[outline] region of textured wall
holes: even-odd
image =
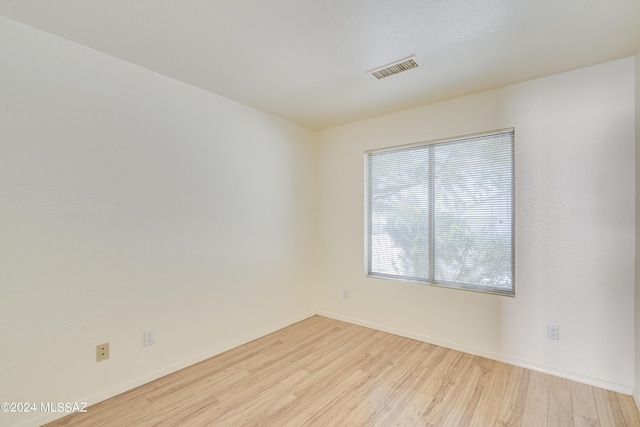
[[[305,128],[0,17],[0,249],[0,400],[26,402],[96,401],[313,314],[313,298],[314,198],[314,133]],[[0,425],[31,421],[41,414],[0,414]],[[111,360],[95,363],[95,345],[110,342]],[[142,344],[142,332],[154,328],[157,344],[146,348]]]
[[[319,132],[319,252],[321,293],[318,306],[321,313],[476,353],[630,393],[635,383],[634,304],[635,191],[634,132],[634,58],[621,60],[345,125]],[[363,151],[367,150],[509,127],[516,127],[516,298],[369,278],[364,275]],[[547,340],[547,324],[560,325],[560,341]],[[343,288],[351,292],[348,300],[342,299]]]

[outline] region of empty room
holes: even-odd
[[[0,427],[57,426],[640,426],[640,267],[638,210],[640,121],[640,2],[636,0],[404,0],[392,1],[0,0]]]

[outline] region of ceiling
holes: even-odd
[[[173,78],[315,129],[321,129],[356,120],[634,55],[640,50],[640,0],[232,0],[0,0],[0,14]],[[418,56],[421,67],[378,81],[364,72],[412,55]]]

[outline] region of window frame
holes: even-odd
[[[516,215],[516,201],[515,188],[516,184],[515,165],[515,127],[489,131],[394,146],[377,149],[372,149],[364,151],[364,179],[365,183],[364,212],[364,268],[366,277],[404,282],[416,283],[426,285],[456,289],[514,297],[516,293],[516,259],[515,255],[516,229],[515,219]],[[427,280],[383,273],[372,272],[372,230],[373,226],[371,218],[372,210],[371,206],[372,200],[372,172],[370,162],[371,154],[374,154],[413,148],[420,148],[428,146],[472,140],[507,133],[511,133],[511,248],[511,288],[505,289],[500,287],[476,285],[439,280],[434,279],[433,264],[433,244],[435,237],[433,232],[434,226],[433,215],[435,208],[430,207],[429,222],[429,230],[430,278],[434,280]],[[430,206],[433,206],[434,194],[433,181],[429,185],[429,194]],[[429,159],[431,172],[431,178],[433,178],[433,158]]]

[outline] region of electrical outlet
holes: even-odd
[[[96,354],[97,362],[98,362],[109,359],[109,343],[103,343],[105,344],[101,344],[96,347]]]
[[[349,298],[349,290],[345,289],[343,289],[343,293],[342,294],[343,300],[348,300]]]
[[[553,340],[559,340],[559,326],[557,325],[553,325],[549,324],[548,327],[548,339]]]
[[[153,330],[148,330],[150,331],[146,331],[143,333],[144,339],[144,346],[149,346],[154,344],[155,342],[155,335]]]

